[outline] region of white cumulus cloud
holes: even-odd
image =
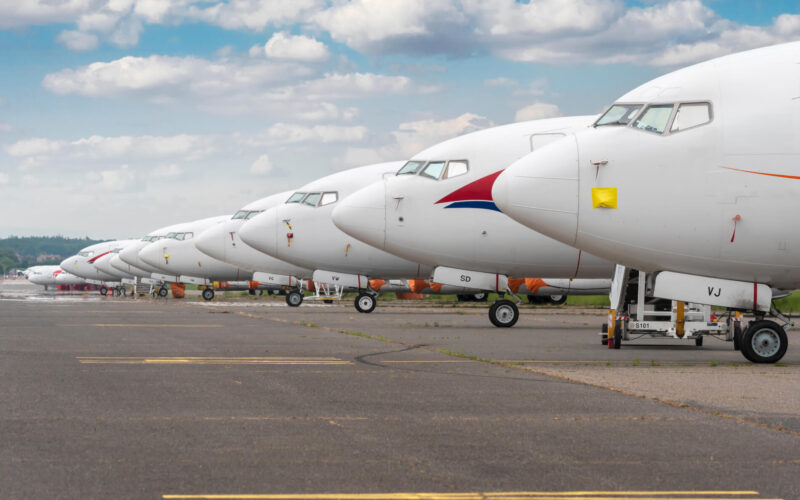
[[[264,175],[268,174],[273,171],[273,165],[268,155],[263,153],[259,158],[254,161],[250,168],[250,173],[257,175]]]
[[[60,43],[69,49],[75,51],[83,51],[92,50],[98,47],[99,43],[99,39],[96,35],[79,31],[65,30],[60,33],[56,39]]]
[[[313,38],[300,35],[295,36],[282,32],[277,32],[264,44],[264,52],[267,57],[274,59],[293,60],[307,62],[319,62],[329,59],[330,53],[327,47],[321,42]]]
[[[558,106],[554,104],[544,103],[539,102],[524,107],[516,111],[514,122],[526,121],[549,118],[560,117],[562,114]]]

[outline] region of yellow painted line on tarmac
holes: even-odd
[[[591,491],[539,492],[528,492],[519,491],[513,492],[416,493],[334,493],[312,494],[198,494],[192,495],[170,494],[161,495],[163,499],[194,499],[227,500],[365,500],[480,500],[486,499],[507,500],[640,500],[650,499],[665,500],[733,500],[746,498],[750,500],[782,500],[780,499],[757,499],[757,491]]]
[[[99,323],[77,324],[64,323],[57,326],[80,327],[92,327],[115,328],[129,327],[140,328],[221,328],[225,325],[219,324],[156,324],[134,323]]]
[[[172,364],[187,365],[191,364],[200,365],[214,364],[233,365],[247,364],[254,365],[352,365],[352,362],[333,357],[104,357],[90,357],[76,357],[81,364],[128,364],[157,365]]]

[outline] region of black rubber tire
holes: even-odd
[[[116,287],[112,289],[112,296],[116,297],[120,297],[121,296],[121,292],[120,288]]]
[[[215,294],[214,290],[210,288],[205,288],[202,292],[202,298],[207,301],[212,301],[215,295]]]
[[[770,320],[751,321],[743,334],[740,345],[742,354],[750,361],[754,363],[776,363],[784,356],[788,346],[788,339],[784,329],[778,324]],[[766,353],[761,351],[773,346],[777,347],[773,349],[769,349]],[[758,344],[759,349],[753,344]]]
[[[620,349],[622,344],[622,335],[623,337],[622,328],[622,320],[616,320],[615,323],[613,343],[613,349]]]
[[[108,288],[104,286],[101,286],[99,289],[99,293],[104,296],[106,296],[108,292]]]
[[[167,287],[161,286],[158,291],[158,296],[163,298],[167,297],[167,296],[169,292]]]
[[[734,351],[741,351],[741,341],[742,335],[741,322],[737,321],[734,326],[733,341]]]
[[[489,309],[489,319],[495,327],[504,328],[508,328],[515,325],[519,318],[519,310],[517,306],[514,302],[505,299],[501,299],[494,302]]]
[[[487,302],[488,300],[488,293],[486,292],[480,292],[473,294],[470,296],[472,301],[477,302]]]
[[[354,305],[357,311],[361,313],[371,313],[375,309],[377,305],[377,301],[374,295],[366,293],[359,293],[354,301]]]
[[[607,346],[608,338],[608,324],[604,323],[601,328],[601,330],[605,335],[601,337],[601,345],[606,346]]]
[[[457,294],[457,298],[458,302],[469,302],[473,301],[473,299],[471,295],[459,294]]]
[[[287,293],[285,299],[287,305],[291,307],[298,307],[302,304],[304,296],[300,293],[296,291],[292,291]]]
[[[703,338],[704,337],[700,336],[695,339],[695,345],[698,347],[702,347],[703,345]]]
[[[552,295],[548,297],[548,303],[552,305],[560,305],[564,304],[567,300],[568,296],[566,295]]]

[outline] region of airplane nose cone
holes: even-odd
[[[218,224],[204,231],[194,239],[194,245],[199,251],[213,258],[223,261],[225,260],[225,243],[224,239],[226,226],[225,224]]]
[[[385,216],[385,188],[382,180],[357,191],[343,199],[332,212],[332,220],[339,229],[351,236],[370,245],[381,249],[385,248],[386,223]]]
[[[578,193],[579,177],[577,144],[574,135],[560,140],[525,156],[508,167],[495,181],[492,192],[493,199],[503,213],[538,232],[570,245],[575,243],[577,233],[578,211]]]
[[[137,265],[137,259],[138,253],[141,244],[135,244],[129,246],[121,251],[118,255],[121,260],[125,263],[131,265]]]
[[[75,263],[76,259],[74,257],[70,257],[60,262],[59,267],[63,270],[68,272],[75,267]]]
[[[154,242],[156,244],[150,244],[146,246],[139,251],[138,257],[144,262],[159,269],[163,269],[166,263],[164,249],[163,250],[164,245]]]
[[[277,212],[274,210],[268,210],[243,224],[239,230],[239,236],[244,243],[262,252],[272,256],[277,256],[277,233],[278,229]],[[286,230],[291,233],[291,228]]]
[[[121,259],[119,254],[115,254],[115,255],[111,257],[109,263],[112,268],[118,271],[125,272],[129,272],[130,268]]]

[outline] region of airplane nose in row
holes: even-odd
[[[224,240],[225,224],[219,224],[204,231],[194,239],[194,245],[199,251],[213,258],[224,261],[225,257],[225,244]]]
[[[346,197],[332,212],[332,220],[339,229],[351,236],[370,245],[381,249],[385,248],[385,231],[386,227],[385,214],[385,189],[382,181],[361,189]]]
[[[162,245],[154,244],[149,244],[140,250],[138,255],[141,260],[146,263],[157,268],[163,267],[165,261],[163,257],[164,253]]]
[[[139,251],[141,247],[141,243],[137,244],[130,245],[121,251],[119,254],[120,259],[125,263],[131,265],[135,265],[137,262],[138,251]]]
[[[579,172],[577,144],[574,136],[562,139],[524,157],[509,166],[495,181],[492,194],[496,204],[505,214],[538,232],[570,245],[575,243],[577,233]]]
[[[277,212],[274,210],[267,210],[267,211],[246,222],[239,230],[239,236],[244,243],[262,252],[272,256],[276,256],[277,248],[276,239],[278,226],[277,225]],[[288,228],[286,229],[291,232]]]

